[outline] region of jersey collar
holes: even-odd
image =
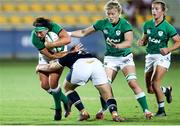
[[[155,20],[153,19],[154,26],[157,27],[162,24],[165,20],[165,18],[163,18],[163,19],[159,24],[155,25]]]

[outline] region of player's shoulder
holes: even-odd
[[[124,23],[128,22],[128,20],[122,17],[120,18],[119,18],[122,23]]]
[[[96,21],[96,24],[104,24],[108,23],[108,19],[106,18],[102,18],[104,19],[100,19]]]
[[[62,26],[61,25],[54,22],[51,22],[50,24],[52,28],[54,28],[58,27],[62,28]]]
[[[124,18],[120,18],[119,21],[120,19],[120,24],[124,25],[128,26],[126,25],[131,25],[128,20]]]
[[[146,21],[145,20],[144,25],[153,25],[153,21],[154,23],[153,19],[151,19]]]
[[[168,27],[175,27],[171,24],[166,20],[164,20],[164,25],[166,25]]]
[[[31,33],[31,39],[34,39],[36,36],[35,30],[32,30]]]

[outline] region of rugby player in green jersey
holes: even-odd
[[[33,23],[34,29],[31,33],[31,39],[33,44],[39,51],[39,62],[37,66],[37,70],[38,70],[41,87],[53,96],[55,104],[55,113],[54,120],[61,120],[62,117],[61,112],[62,114],[61,105],[61,101],[63,102],[65,110],[65,117],[67,117],[69,115],[70,111],[70,107],[68,107],[68,100],[66,96],[62,93],[60,86],[58,86],[58,82],[60,77],[63,70],[63,67],[59,67],[49,72],[43,71],[43,68],[46,68],[46,65],[53,61],[54,62],[56,62],[56,59],[64,56],[72,52],[63,51],[64,49],[64,45],[68,44],[71,40],[69,35],[67,33],[62,27],[55,23],[50,21],[49,19],[46,19],[42,17],[38,17]],[[55,33],[59,36],[60,40],[59,38],[56,42],[45,42],[45,38],[46,34],[50,31],[51,31]],[[52,52],[51,49],[47,49],[49,48],[53,48],[54,47],[61,47],[61,52],[57,53]]]
[[[70,35],[76,37],[82,37],[90,34],[99,30],[104,34],[106,46],[106,51],[104,60],[104,64],[105,68],[109,81],[109,83],[112,83],[116,76],[118,72],[118,70],[122,70],[123,73],[126,79],[128,84],[133,91],[137,100],[139,103],[143,111],[146,118],[150,119],[153,115],[149,110],[148,107],[145,94],[139,85],[137,81],[135,66],[133,59],[133,55],[130,48],[131,48],[132,43],[133,39],[133,34],[131,25],[127,22],[127,20],[121,17],[120,16],[122,11],[122,7],[121,6],[117,0],[110,0],[104,7],[107,18],[100,20],[99,20],[94,24],[86,29],[70,32]],[[104,116],[104,111],[107,109],[105,101],[101,98],[102,108],[97,114],[96,117],[98,119],[102,119]]]
[[[169,68],[170,64],[171,52],[179,48],[180,46],[180,38],[177,32],[173,26],[166,21],[165,16],[167,10],[166,3],[162,0],[156,0],[152,2],[152,13],[153,19],[145,22],[144,27],[144,33],[142,39],[138,41],[138,45],[142,46],[146,46],[147,56],[146,54],[145,67],[145,79],[148,92],[149,93],[155,93],[156,98],[158,106],[158,110],[156,114],[156,116],[166,116],[166,115],[164,107],[165,105],[163,97],[163,93],[165,94],[167,102],[171,104],[172,98],[171,94],[172,88],[171,86],[167,88],[163,87],[162,88],[160,87],[162,79]],[[169,47],[168,46],[168,42],[171,37],[174,42],[173,46]]]

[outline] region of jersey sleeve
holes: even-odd
[[[39,50],[41,50],[45,48],[45,44],[44,46],[43,42],[39,41],[41,40],[36,36],[34,31],[32,31],[31,36],[31,40],[33,45]]]
[[[122,29],[124,29],[124,33],[129,32],[127,31],[132,31],[132,28],[131,23],[130,25],[128,21],[125,21],[123,24],[124,28]]]
[[[52,29],[52,31],[56,33],[58,35],[61,31],[63,28],[63,27],[53,22],[51,23]]]
[[[143,29],[144,34],[147,34],[147,23],[145,23],[144,22]]]
[[[94,29],[97,31],[98,30],[102,30],[104,25],[103,21],[101,20],[96,21],[93,25]]]
[[[168,30],[168,34],[170,38],[171,36],[171,38],[177,34],[177,32],[175,28],[171,25],[169,23]]]

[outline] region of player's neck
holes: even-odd
[[[160,18],[155,19],[155,26],[156,26],[161,23],[164,19],[164,17],[160,17]]]
[[[119,23],[120,19],[118,19],[117,22],[113,23],[112,22],[113,27],[117,25]]]

